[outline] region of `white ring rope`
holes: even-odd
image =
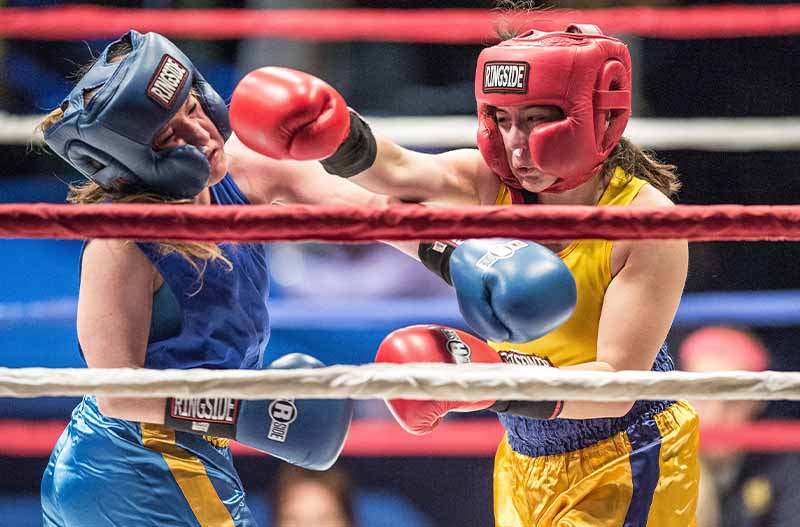
[[[640,118],[631,119],[624,135],[641,146],[659,150],[748,151],[775,150],[779,151],[800,149],[800,117],[756,118],[694,118],[690,119]],[[443,148],[458,146],[475,146],[477,122],[474,116],[443,116],[439,117],[366,117],[370,124],[375,129],[400,144],[420,147]]]
[[[231,397],[249,399],[298,398],[351,398],[355,399],[404,398],[435,400],[564,400],[621,401],[647,399],[701,399],[800,400],[800,372],[722,372],[710,373],[630,371],[618,372],[591,372],[501,364],[475,364],[463,365],[441,364],[368,364],[360,366],[337,366],[315,369],[273,370],[191,370],[0,368],[0,396],[27,397],[52,396],[70,396],[88,394],[137,398],[179,396]]]
[[[763,118],[749,117],[745,118],[715,118],[669,119],[635,118],[630,121],[625,134],[631,140],[646,147],[659,150],[683,149],[713,151],[728,151],[795,150],[800,149],[800,117],[783,117]],[[423,148],[445,148],[475,145],[477,122],[475,116],[439,116],[435,117],[365,117],[373,128],[400,144]],[[32,132],[42,117],[14,115],[0,112],[0,144],[14,144],[41,143],[41,135]]]
[[[0,111],[0,144],[21,145],[32,143],[42,143],[42,134],[34,131],[41,120],[43,116],[35,115],[18,115]]]

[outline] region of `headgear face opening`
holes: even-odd
[[[600,171],[604,162],[620,139],[630,116],[631,84],[631,61],[627,47],[619,40],[602,34],[597,26],[573,25],[564,32],[544,33],[535,30],[483,50],[478,59],[475,87],[479,124],[477,142],[486,163],[506,184],[515,189],[521,188],[508,163],[504,144],[494,116],[494,108],[540,105],[558,107],[564,114],[563,119],[538,125],[531,131],[528,142],[532,160],[538,169],[559,179],[544,192],[563,192],[579,186]]]
[[[228,139],[231,134],[226,104],[195,68],[187,56],[170,41],[157,33],[142,34],[131,31],[107,47],[62,103],[64,117],[45,131],[44,139],[52,149],[89,179],[108,191],[146,191],[177,198],[192,198],[204,189],[211,175],[211,166],[202,151],[190,145],[155,151],[153,143],[158,133],[178,111],[194,87],[201,105],[224,139]],[[116,62],[109,62],[109,51],[116,43],[129,41],[133,50]],[[88,102],[84,104],[84,93],[98,89]]]

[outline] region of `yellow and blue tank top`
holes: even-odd
[[[269,287],[268,262],[268,247],[264,244],[220,244],[222,253],[233,264],[231,269],[219,262],[211,262],[206,265],[201,277],[184,258],[177,254],[162,255],[156,243],[138,243],[139,247],[163,277],[164,283],[153,297],[152,316],[144,367],[154,369],[178,368],[243,369],[256,369],[261,367],[263,354],[270,336],[267,302]],[[223,180],[210,188],[212,203],[219,206],[248,204],[248,201],[229,174]]]
[[[519,344],[488,342],[496,350],[510,350],[546,358],[555,366],[560,367],[595,361],[597,354],[597,340],[600,318],[605,292],[612,279],[610,262],[613,240],[577,240],[572,242],[558,254],[573,274],[578,292],[575,312],[562,326],[535,341]],[[509,443],[514,450],[525,455],[545,455],[583,448],[595,442],[609,437],[625,429],[645,414],[649,416],[661,411],[670,405],[672,401],[638,401],[627,415],[619,418],[577,420],[563,419],[544,421],[501,415],[501,421],[507,430]],[[618,166],[599,201],[598,206],[629,206],[647,182],[626,173]],[[658,353],[652,369],[656,371],[671,371],[674,367],[665,345]],[[496,201],[497,205],[511,205],[511,196],[507,187],[502,183]]]

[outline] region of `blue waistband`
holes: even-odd
[[[649,419],[670,407],[676,401],[637,401],[627,414],[618,418],[540,420],[515,416],[499,415],[501,422],[507,431],[508,443],[515,452],[532,457],[560,454],[585,448],[611,437]]]
[[[508,443],[515,452],[531,457],[560,454],[585,448],[613,436],[649,419],[670,407],[676,401],[636,401],[630,411],[622,417],[614,418],[543,420],[500,414],[500,420],[507,432]],[[665,344],[660,350],[653,364],[652,371],[670,371],[675,368]]]

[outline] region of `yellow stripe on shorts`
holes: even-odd
[[[175,432],[161,426],[141,423],[142,440],[145,447],[160,452],[199,523],[203,526],[236,527],[229,511],[219,497],[202,463],[198,458],[179,446],[175,444]]]

